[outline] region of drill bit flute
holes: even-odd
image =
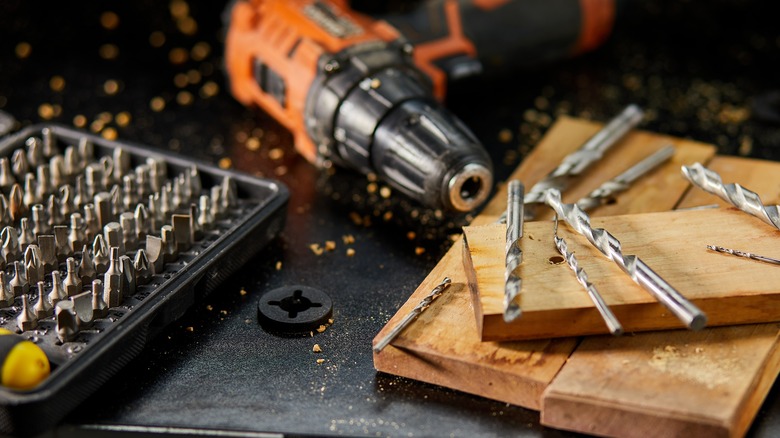
[[[564,204],[561,200],[561,196],[559,190],[551,189],[546,192],[545,203],[549,206],[570,226],[582,235],[601,252],[615,263],[637,283],[652,295],[690,329],[699,330],[705,326],[707,319],[705,314],[697,307],[683,296],[635,255],[624,255],[619,240],[607,231],[600,228],[593,228],[590,223],[590,217],[580,208],[575,204]]]
[[[517,180],[512,180],[508,185],[507,218],[505,260],[505,291],[503,307],[503,318],[505,322],[510,322],[518,318],[522,313],[519,304],[520,293],[522,285],[522,280],[518,272],[519,266],[522,262],[522,250],[520,246],[520,239],[523,234],[523,220],[524,210],[523,206],[524,188],[523,184]]]
[[[772,206],[764,206],[758,194],[747,189],[738,184],[733,183],[729,184],[724,184],[719,174],[705,167],[699,163],[695,163],[691,166],[682,166],[683,175],[692,183],[703,190],[719,197],[742,211],[758,218],[775,228],[780,229],[780,206],[776,205]]]

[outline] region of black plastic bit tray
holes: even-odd
[[[112,155],[118,147],[130,154],[132,168],[143,163],[149,158],[163,160],[167,165],[167,176],[171,179],[197,165],[204,193],[228,176],[235,185],[238,201],[198,240],[188,249],[179,253],[178,258],[165,264],[161,273],[156,273],[148,284],[138,286],[135,294],[124,298],[122,305],[110,309],[107,317],[95,321],[71,340],[64,342],[57,337],[55,316],[40,319],[37,329],[22,332],[18,329],[16,318],[21,311],[21,297],[17,296],[12,307],[0,309],[0,326],[20,333],[46,350],[61,356],[53,366],[51,375],[34,389],[22,391],[0,387],[0,433],[31,435],[50,428],[115,374],[143,349],[148,340],[168,324],[182,316],[189,307],[209,293],[247,261],[280,232],[284,225],[288,192],[284,186],[276,182],[196,163],[185,158],[118,141],[111,141],[83,132],[55,125],[35,125],[0,140],[0,157],[10,157],[14,150],[25,148],[25,141],[31,137],[41,137],[44,129],[50,129],[60,151],[86,138],[93,143],[96,159]],[[64,263],[58,267],[65,278]],[[51,285],[50,275],[46,275],[47,286]],[[29,294],[38,295],[32,287]]]

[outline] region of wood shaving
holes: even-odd
[[[318,256],[322,255],[324,251],[319,244],[315,243],[311,244],[310,243],[309,247],[314,254]]]
[[[334,241],[326,241],[325,244],[325,250],[328,251],[334,251],[336,248],[336,242]]]
[[[320,333],[324,332],[327,328],[327,326],[325,325],[321,325],[315,330],[319,333]]]
[[[325,362],[325,359],[317,359],[316,362],[317,364],[321,364]]]
[[[312,351],[315,353],[319,353],[323,351],[319,345],[319,344],[314,344]]]

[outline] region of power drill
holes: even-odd
[[[452,212],[469,212],[483,203],[493,187],[492,161],[474,134],[441,104],[449,80],[476,74],[492,63],[530,65],[588,50],[600,44],[610,33],[615,15],[615,0],[438,0],[426,1],[410,13],[377,20],[351,10],[345,0],[238,0],[232,7],[226,42],[225,57],[232,93],[243,105],[258,105],[293,132],[296,149],[309,161],[324,167],[332,163],[375,174],[400,191],[430,207]]]

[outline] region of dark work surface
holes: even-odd
[[[264,114],[243,107],[230,98],[221,70],[220,19],[222,5],[203,2],[108,1],[72,4],[8,0],[0,3],[0,107],[26,124],[46,120],[79,125],[102,135],[142,143],[284,182],[292,190],[288,222],[282,235],[204,303],[200,303],[153,341],[146,351],[73,413],[55,433],[63,436],[114,433],[193,433],[168,427],[319,435],[468,436],[557,436],[566,434],[539,426],[537,412],[375,372],[371,358],[371,339],[414,290],[452,242],[450,238],[468,218],[449,219],[408,202],[367,177],[340,170],[325,175],[293,152],[289,135]],[[722,154],[780,159],[780,119],[777,101],[780,34],[774,2],[744,1],[686,2],[639,2],[608,43],[595,53],[531,70],[455,84],[448,105],[471,126],[493,155],[499,182],[505,179],[560,113],[603,121],[633,101],[649,110],[647,129],[716,144]],[[296,338],[273,336],[257,326],[256,304],[263,292],[292,283],[313,286],[326,291],[334,301],[334,324],[322,333]],[[756,436],[776,436],[780,427],[780,408],[775,385],[749,433]],[[309,245],[334,241],[336,248],[317,256]],[[368,3],[373,11],[404,6],[396,2]],[[354,236],[354,243],[346,244],[342,236]],[[311,352],[315,343],[323,352]]]

